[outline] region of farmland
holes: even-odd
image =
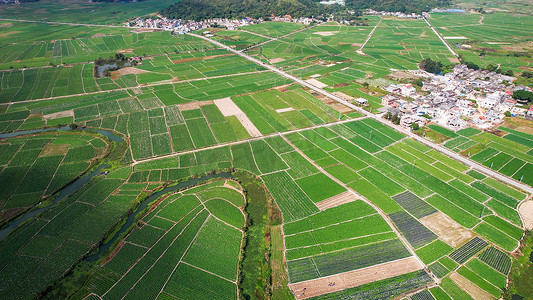
[[[489,132],[471,128],[454,132],[432,124],[427,131],[443,146],[472,160],[472,165],[463,164],[379,120],[343,105],[264,66],[268,64],[345,99],[363,97],[369,101],[368,113],[379,113],[385,91],[377,87],[392,82],[391,72],[416,68],[421,59],[430,58],[448,64],[456,59],[424,21],[364,15],[366,27],[331,22],[306,26],[296,22],[265,22],[231,30],[208,28],[213,39],[258,59],[260,64],[194,35],[176,35],[166,31],[138,31],[130,28],[0,21],[0,133],[47,128],[51,131],[0,140],[1,218],[5,221],[50,202],[65,185],[103,163],[97,176],[49,209],[26,220],[0,241],[0,299],[34,298],[179,299],[295,298],[356,299],[406,297],[413,299],[440,299],[499,298],[505,290],[516,252],[530,222],[523,216],[530,194],[485,175],[488,168],[533,187],[533,136],[507,124]],[[483,45],[496,42],[519,44],[530,35],[526,18],[505,19],[501,13],[464,16],[433,14],[430,21],[442,35],[462,35]],[[130,3],[72,3],[68,0],[55,20],[63,21],[120,23],[131,16],[151,13],[152,0]],[[96,78],[93,61],[119,53],[138,59],[135,65],[110,72],[108,77]],[[0,14],[36,16],[32,2],[18,10],[11,6]],[[502,65],[516,70],[531,63],[525,59],[507,55]],[[41,19],[49,20],[59,5],[43,0]],[[96,132],[102,128],[122,137],[124,142],[112,142]],[[127,12],[112,12],[121,4],[132,6]],[[61,124],[84,130],[56,131]],[[477,52],[457,50],[469,58]],[[503,28],[496,35],[489,34],[493,28]],[[496,55],[491,53],[486,60],[492,62]],[[161,1],[157,6],[165,7],[169,1]]]

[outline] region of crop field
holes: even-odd
[[[453,56],[423,20],[418,20],[409,21],[384,19],[377,28],[367,45],[363,48],[363,52],[379,60],[378,65],[386,66],[390,68],[399,69],[415,69],[418,62],[425,58],[430,58],[447,64]]]
[[[0,21],[0,133],[68,125],[86,127],[88,131],[55,131],[0,140],[0,221],[7,221],[35,207],[47,205],[63,187],[100,162],[110,167],[48,210],[34,216],[0,241],[0,299],[33,298],[45,291],[53,293],[71,285],[72,275],[87,272],[86,280],[71,297],[118,299],[236,299],[246,294],[242,274],[250,238],[259,238],[266,251],[260,272],[264,281],[294,295],[327,299],[350,298],[357,299],[407,297],[414,299],[440,299],[499,298],[505,290],[513,256],[527,225],[517,208],[529,195],[479,172],[391,128],[247,59],[191,35],[173,35],[165,31],[144,32],[118,27],[96,27],[8,21]],[[363,97],[369,101],[368,111],[377,112],[385,92],[376,86],[394,82],[389,74],[398,70],[415,69],[422,59],[429,58],[448,64],[456,59],[424,21],[365,15],[366,26],[345,25],[334,22],[308,26],[290,22],[267,22],[231,30],[209,27],[214,39],[304,80],[315,79],[340,97]],[[516,123],[489,132],[471,128],[455,132],[432,124],[428,131],[440,144],[482,165],[533,187],[533,135],[516,130]],[[511,19],[499,13],[464,16],[433,14],[429,20],[442,35],[462,37],[497,51],[486,56],[489,64],[497,55],[510,53],[506,43],[516,47],[531,35],[530,20],[522,17]],[[62,5],[72,16],[61,15],[56,20],[84,22],[121,22],[136,13],[153,13],[152,0],[130,3],[77,3],[67,0]],[[245,170],[271,202],[265,208],[266,230],[258,233],[247,230],[255,212],[249,210],[253,194],[234,179],[221,178],[202,183],[202,175]],[[110,77],[94,78],[93,60],[120,54],[143,57],[138,65],[111,72]],[[48,0],[41,0],[41,19],[48,21],[60,6]],[[0,14],[36,16],[34,2],[19,10],[9,7]],[[509,55],[501,65],[513,68],[530,66],[530,60]],[[101,128],[122,135],[125,143],[113,143],[94,132]],[[117,232],[118,239],[95,263],[90,257]],[[167,187],[173,190],[145,207],[141,200]],[[190,179],[200,184],[183,189],[180,182]],[[380,275],[372,281],[357,279],[373,272]],[[477,56],[476,51],[458,50],[460,54]],[[298,293],[310,286],[312,297]],[[121,5],[131,5],[132,11],[121,12]],[[127,231],[118,230],[124,224],[134,224]],[[124,222],[139,207],[140,214]],[[170,3],[165,0],[155,5],[164,7]],[[452,45],[463,40],[449,39]]]
[[[304,28],[302,24],[295,23],[281,22],[267,22],[259,24],[255,24],[244,27],[242,29],[274,38],[276,38]]]
[[[107,275],[116,280],[107,290],[98,290],[95,285],[88,285],[90,291],[106,298],[155,298],[162,294],[191,300],[201,295],[227,299],[236,297],[237,266],[242,236],[241,228],[244,223],[244,217],[240,209],[244,204],[243,194],[232,186],[224,185],[224,180],[189,189],[168,197],[154,210],[142,219],[144,226],[134,229],[124,240],[124,247],[102,268],[114,275]]]
[[[106,58],[112,56],[119,51],[131,55],[145,56],[150,55],[163,56],[167,53],[187,52],[191,51],[201,53],[205,50],[214,48],[212,44],[192,36],[186,35],[172,35],[165,31],[149,33],[131,33],[121,28],[103,29],[96,27],[87,31],[85,27],[77,26],[55,25],[12,22],[10,26],[0,28],[0,33],[5,32],[0,40],[9,38],[9,44],[0,48],[0,69],[9,69],[9,67],[36,67],[61,64],[84,63],[93,61],[99,57]],[[32,32],[37,29],[44,34],[37,36]]]
[[[519,51],[526,50],[527,48],[522,49],[521,45],[528,47],[525,42],[531,36],[533,32],[531,28],[533,24],[528,16],[524,15],[515,15],[510,18],[507,14],[499,13],[484,15],[465,15],[460,18],[456,16],[448,14],[434,13],[428,20],[437,30],[442,35],[451,43],[456,43],[460,44],[466,41],[471,43],[473,47],[471,50],[462,49],[458,49],[458,53],[462,55],[467,60],[483,66],[490,64],[502,64],[503,67],[512,69],[516,72],[520,72],[522,66],[531,66],[533,62],[532,58],[522,57],[517,57],[507,54]],[[485,48],[487,55],[480,56],[478,51]],[[454,25],[450,26],[451,21]]]
[[[452,138],[443,145],[466,156],[479,163],[505,175],[513,178],[533,187],[533,177],[530,175],[533,169],[533,157],[530,150],[533,146],[533,136],[529,134],[503,127],[499,127],[502,136],[500,136],[486,132],[469,130],[466,136],[449,133],[442,127],[435,126],[431,129],[436,130]],[[460,130],[457,134],[461,134]]]
[[[1,169],[0,176],[1,184],[2,221],[10,218],[24,210],[42,201],[43,197],[50,196],[65,185],[85,172],[89,166],[91,161],[103,152],[107,145],[103,139],[94,135],[84,134],[70,134],[56,133],[54,134],[43,134],[31,137],[20,137],[6,140],[0,143],[1,152],[0,159]]]

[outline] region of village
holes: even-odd
[[[527,110],[524,105],[511,97],[515,90],[531,90],[524,86],[516,86],[512,83],[516,78],[484,70],[476,70],[470,69],[465,65],[460,64],[455,66],[452,71],[444,75],[437,75],[421,70],[411,70],[407,72],[414,77],[422,79],[422,85],[419,89],[411,83],[405,84],[393,84],[382,87],[389,93],[381,98],[384,106],[381,111],[400,115],[400,126],[409,127],[414,123],[421,127],[429,121],[455,131],[468,127],[476,127],[482,129],[487,129],[502,123],[505,116],[533,117],[533,109]]]

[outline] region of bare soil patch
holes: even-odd
[[[357,195],[352,193],[348,191],[342,193],[324,200],[317,203],[316,204],[317,207],[322,211],[331,208],[360,199]]]
[[[194,61],[198,61],[211,59],[220,57],[224,57],[236,55],[232,53],[228,54],[224,54],[208,56],[200,57],[195,57],[180,59],[171,61],[175,64],[185,63]]]
[[[107,36],[103,33],[95,33],[97,34],[93,34],[91,37],[91,38],[102,37]]]
[[[338,111],[344,114],[346,113],[353,112],[353,109],[342,104],[332,99],[326,97],[320,94],[314,92],[310,94],[314,95],[313,96],[329,106]]]
[[[350,101],[354,99],[355,98],[342,92],[333,92],[333,94],[339,97],[344,100]]]
[[[277,113],[281,113],[285,112],[294,111],[294,108],[292,107],[286,107],[288,108],[277,109],[276,111]]]
[[[533,121],[522,118],[505,118],[505,120],[503,124],[503,126],[519,131],[530,134],[533,134]]]
[[[396,79],[414,78],[418,78],[417,77],[413,75],[403,71],[397,71],[395,72],[390,74],[387,76]]]
[[[67,117],[73,117],[74,115],[72,108],[71,110],[68,110],[59,112],[46,115],[43,116],[43,118],[47,120],[49,119],[53,119]]]
[[[69,145],[59,144],[48,144],[43,147],[43,148],[39,156],[45,156],[62,155],[66,154],[69,149]]]
[[[119,243],[110,255],[103,260],[100,265],[102,267],[114,258],[114,257],[121,249],[125,244],[125,242],[124,241],[120,241]]]
[[[249,133],[251,137],[257,137],[262,136],[261,132],[256,127],[247,116],[246,114],[242,113],[235,115],[239,121],[247,131]]]
[[[319,35],[322,36],[332,36],[339,32],[337,31],[323,31],[319,32],[314,32],[313,34]]]
[[[485,300],[494,299],[492,296],[462,276],[454,272],[449,276],[452,281],[458,285],[461,289],[470,295],[473,299],[478,300]]]
[[[360,47],[364,44],[360,43],[352,43],[351,46],[358,47]]]
[[[459,59],[455,57],[452,57],[448,58],[451,63],[460,63]]]
[[[143,28],[138,28],[133,30],[132,30],[129,32],[136,33],[140,33],[153,32],[162,31],[162,29]]]
[[[285,59],[283,58],[272,58],[274,59],[270,59],[270,63],[277,63],[285,61]]]
[[[343,273],[302,282],[291,284],[289,286],[296,299],[304,299],[355,287],[372,282],[381,280],[409,273],[423,268],[416,258],[412,257],[406,258],[373,266]]]
[[[230,97],[229,97],[221,99],[213,100],[213,102],[224,116],[226,117],[240,114],[244,114],[244,112],[232,101]]]
[[[130,48],[126,49],[121,49],[117,52],[120,53],[126,53],[130,54],[128,53],[133,53],[134,49],[133,48]]]
[[[177,106],[180,111],[192,110],[193,109],[198,109],[202,106],[211,104],[215,104],[214,103],[213,101],[194,101],[196,102],[191,102],[182,104],[178,104]]]
[[[0,23],[0,28],[3,27],[11,27],[14,25],[11,23]]]
[[[473,236],[472,232],[450,218],[446,215],[441,212],[437,212],[428,216],[427,216],[420,219],[421,223],[427,227],[435,233],[445,242],[451,246],[455,248],[463,244],[472,238]]]
[[[125,67],[118,70],[118,71],[121,76],[123,75],[132,74],[140,74],[150,72],[145,70],[144,70],[133,67]]]
[[[319,88],[323,88],[328,86],[328,85],[321,82],[315,79],[306,79],[308,80],[304,80],[308,83]]]
[[[533,228],[533,202],[531,199],[530,201],[526,201],[521,204],[518,209],[520,215],[521,215],[524,225],[524,227],[528,230],[532,230]]]
[[[0,33],[0,37],[3,37],[4,38],[14,34],[20,33],[23,31],[10,31],[6,32]]]

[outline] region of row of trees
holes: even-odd
[[[160,14],[166,17],[178,19],[197,20],[197,21],[215,18],[223,18],[234,19],[247,17],[256,18],[268,18],[273,15],[279,16],[288,15],[292,17],[306,17],[317,16],[323,14],[329,14],[342,9],[340,5],[323,5],[316,1],[310,0],[183,0],[175,4],[160,11]]]
[[[448,6],[453,2],[450,0],[417,0],[401,1],[379,0],[346,0],[346,7],[350,9],[360,10],[365,9],[373,9],[379,11],[401,12],[406,13],[416,13],[427,12],[434,8],[439,7],[443,7]]]

